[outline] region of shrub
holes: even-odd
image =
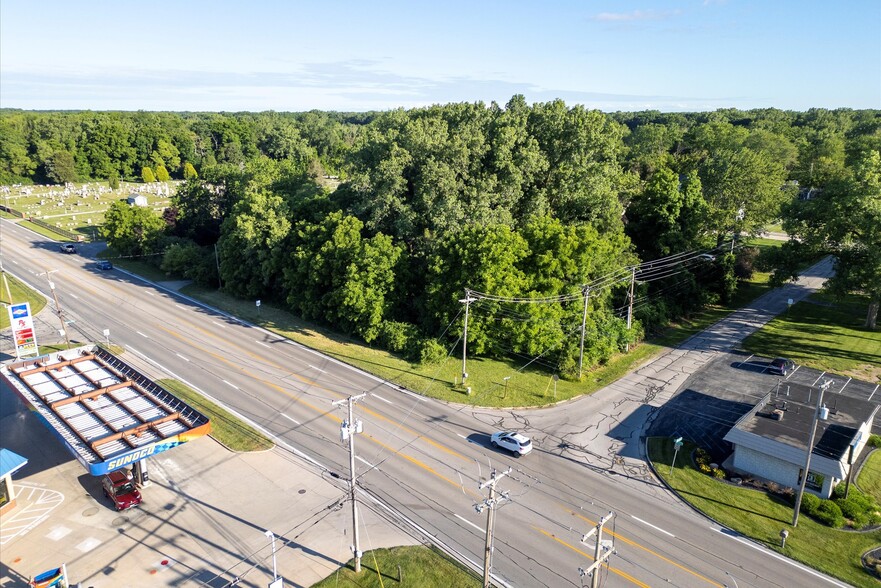
[[[726,475],[725,471],[722,468],[718,467],[712,469],[712,474],[714,478],[721,479],[725,479]]]
[[[711,474],[712,471],[708,464],[704,463],[699,463],[698,466],[699,471],[705,474]]]
[[[164,165],[158,165],[156,168],[155,176],[157,180],[161,182],[165,182],[170,180],[170,176],[167,170]]]
[[[881,447],[881,436],[875,434],[871,434],[867,443],[867,444],[875,448]]]
[[[434,339],[424,339],[419,345],[419,362],[424,364],[437,363],[441,361],[447,357],[447,349]]]
[[[753,277],[755,263],[759,255],[759,249],[756,247],[743,247],[737,252],[734,269],[734,275],[740,280],[749,280]]]
[[[708,465],[710,462],[710,456],[707,451],[702,448],[697,448],[695,451],[695,459],[696,463]]]
[[[842,514],[841,510],[837,504],[831,500],[822,500],[813,516],[818,521],[832,528],[839,528],[843,526],[845,522],[844,516]]]
[[[418,330],[415,325],[408,323],[392,321],[383,321],[379,326],[377,340],[380,346],[389,351],[396,352],[401,352],[418,343]]]
[[[843,490],[839,491],[842,486],[840,483],[836,489],[834,502],[838,505],[844,517],[850,520],[855,528],[862,528],[876,521],[881,517],[878,513],[879,507],[874,499],[870,496],[862,493],[855,488],[851,489],[847,498],[844,498],[844,494]]]
[[[804,493],[800,507],[800,512],[813,516],[822,501],[818,496],[808,493]]]

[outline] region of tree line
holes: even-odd
[[[71,158],[77,179],[137,178],[144,167],[163,168],[173,177],[188,177],[161,218],[146,210],[116,202],[107,213],[103,230],[110,244],[124,255],[144,255],[166,271],[245,298],[273,300],[299,314],[420,362],[444,357],[462,334],[461,301],[467,289],[495,295],[474,305],[468,326],[469,352],[491,356],[543,357],[549,368],[567,378],[576,376],[586,284],[604,284],[586,296],[585,365],[602,363],[654,329],[705,304],[728,299],[757,263],[754,250],[728,246],[735,238],[757,234],[781,218],[787,231],[802,236],[773,260],[779,281],[791,276],[797,260],[820,251],[833,251],[839,260],[833,290],[867,292],[876,315],[881,286],[881,162],[881,111],[817,110],[800,113],[772,109],[681,114],[652,112],[606,114],[557,101],[532,104],[515,95],[507,104],[461,103],[375,113],[40,113],[4,110],[0,119],[0,177],[5,181],[55,180],[57,153]],[[712,263],[685,264],[633,286],[623,269],[700,250],[711,252]],[[625,314],[634,308],[630,329]],[[874,326],[871,304],[866,321]],[[339,187],[325,179],[337,175]]]

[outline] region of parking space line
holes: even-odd
[[[880,386],[881,388],[881,384],[878,385],[877,384],[875,388],[869,396],[868,399],[870,401]]]
[[[20,505],[8,518],[4,518],[2,530],[0,534],[0,546],[19,536],[25,534],[49,517],[52,511],[64,501],[64,495],[60,492],[23,483],[17,483],[18,492],[16,498]]]

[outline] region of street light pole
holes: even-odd
[[[54,282],[50,279],[50,274],[59,270],[51,270],[39,275],[46,275],[49,286],[52,293],[55,304],[57,314],[61,323],[61,331],[65,339],[67,349],[70,349],[70,343],[63,315],[63,312],[59,304]]]
[[[831,384],[831,380],[827,380],[819,388],[819,392],[814,416],[806,452],[806,459],[801,481],[795,504],[793,516],[792,526],[796,528],[798,521],[800,508],[809,472],[811,458],[816,432],[818,421],[822,418],[824,421],[828,414],[828,410],[822,403],[823,395],[827,387]]]
[[[366,392],[346,399],[331,402],[334,406],[347,403],[348,407],[348,419],[341,424],[341,437],[343,441],[348,440],[349,448],[350,482],[350,497],[352,504],[354,571],[359,574],[361,570],[361,555],[359,539],[358,513],[356,496],[355,455],[355,435],[362,432],[363,428],[362,422],[354,419],[353,410],[354,403],[367,396]]]
[[[271,543],[272,556],[273,572],[273,577],[272,582],[270,585],[271,588],[277,584],[274,583],[278,580],[277,567],[276,555],[275,540],[275,536],[273,532],[267,529],[264,534],[270,539]]]
[[[470,302],[476,301],[476,298],[471,298],[469,289],[465,289],[465,298],[458,301],[465,304],[465,311],[463,335],[462,373],[462,384],[464,388],[466,385],[466,381],[468,376],[466,367],[467,345],[467,334],[469,311]]]

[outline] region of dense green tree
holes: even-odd
[[[75,182],[77,179],[77,174],[76,167],[73,155],[68,151],[57,151],[45,161],[45,173],[46,177],[51,183],[62,184],[69,182]]]
[[[156,181],[156,178],[153,171],[150,167],[146,166],[142,168],[141,178],[144,183],[152,183]]]
[[[191,162],[186,162],[184,166],[184,179],[189,180],[198,178],[198,174]]]
[[[105,213],[105,220],[101,230],[103,238],[107,240],[108,245],[123,255],[137,256],[148,254],[157,254],[152,249],[157,240],[162,236],[165,224],[159,217],[148,208],[130,205],[123,201],[113,202]]]
[[[784,218],[784,228],[794,239],[790,245],[793,250],[807,252],[831,252],[835,257],[835,274],[827,281],[826,288],[837,295],[853,292],[865,293],[869,300],[866,322],[866,328],[875,329],[881,294],[881,155],[877,150],[868,153],[839,179],[828,182],[824,190],[812,199],[792,203],[787,209]],[[794,277],[796,272],[794,264],[790,263],[780,271],[781,276]]]
[[[160,182],[166,182],[171,179],[169,174],[167,170],[164,165],[158,165],[156,168],[156,180]]]

